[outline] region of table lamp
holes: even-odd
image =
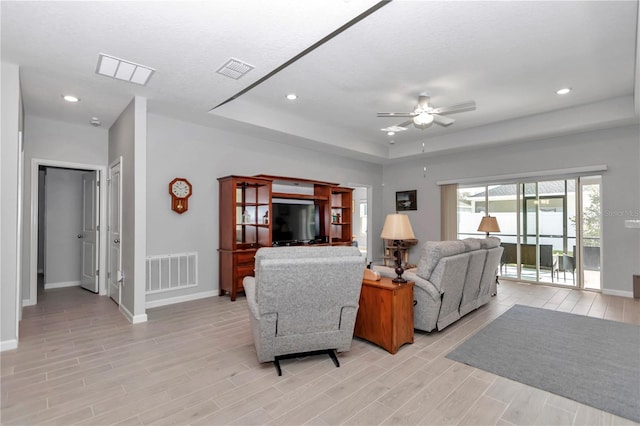
[[[401,256],[400,245],[403,240],[416,239],[410,223],[408,215],[398,214],[396,213],[387,215],[380,238],[392,240],[396,249],[396,266],[395,270],[397,277],[391,280],[395,283],[404,283],[408,282],[402,277],[404,271],[401,265],[402,261]]]
[[[478,231],[485,232],[487,238],[490,232],[501,232],[496,218],[488,215],[483,217],[478,228]]]

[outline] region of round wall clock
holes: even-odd
[[[171,206],[172,210],[180,214],[181,214],[188,210],[188,199],[192,194],[192,186],[188,180],[183,178],[174,178],[169,184],[169,192],[172,198]]]

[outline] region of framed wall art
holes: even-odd
[[[409,191],[400,191],[396,192],[396,211],[404,211],[417,210],[417,190],[411,190]]]

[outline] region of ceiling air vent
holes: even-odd
[[[109,77],[141,85],[146,85],[152,75],[155,71],[155,69],[102,53],[100,52],[96,69],[96,73]]]
[[[236,80],[242,77],[248,72],[254,68],[253,66],[234,58],[230,58],[226,63],[219,68],[216,72],[220,74]]]

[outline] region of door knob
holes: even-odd
[[[83,236],[80,232],[78,235],[77,233],[77,238],[83,238]]]
[[[116,244],[119,244],[120,242],[120,240],[119,239],[115,239],[112,241]]]

